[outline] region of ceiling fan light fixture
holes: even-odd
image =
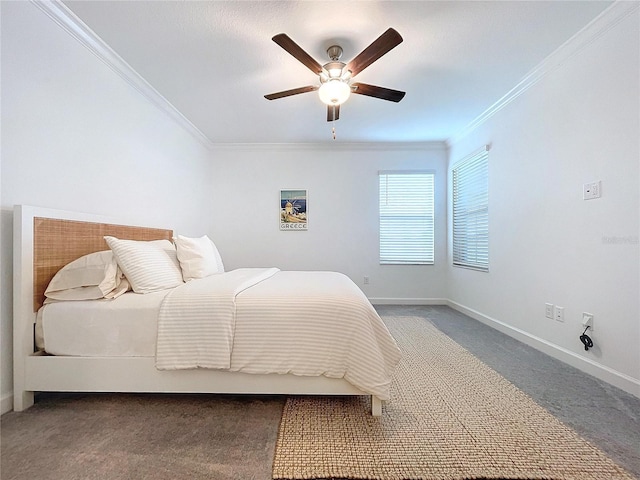
[[[343,81],[339,79],[331,79],[321,85],[318,91],[321,101],[327,105],[340,105],[346,101],[349,97],[351,92],[351,88],[348,83]]]

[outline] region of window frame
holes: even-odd
[[[489,273],[489,147],[485,146],[455,163],[452,169],[451,182],[452,224],[452,266],[459,267]]]
[[[432,170],[380,170],[378,174],[378,191],[379,261],[379,265],[435,265],[435,216],[436,172]],[[398,241],[385,247],[391,240],[394,230],[397,237],[402,235],[401,229],[408,227],[402,224],[402,216],[389,211],[384,212],[383,205],[383,195],[387,198],[390,193],[399,193],[390,191],[388,182],[391,177],[411,176],[422,175],[428,176],[424,179],[427,189],[425,194],[429,196],[425,201],[423,207],[427,211],[417,215],[405,215],[405,218],[424,219],[427,223],[424,229],[414,234],[414,240],[408,240],[404,246],[406,252],[408,247],[414,246],[414,254],[408,253],[402,253],[402,242]],[[415,246],[419,244],[421,235],[428,242],[423,252],[416,250]],[[389,227],[389,220],[395,220],[400,223],[395,227]],[[410,209],[411,203],[407,202],[406,206]],[[383,180],[387,182],[383,190]],[[395,204],[401,208],[406,205]],[[389,232],[385,237],[385,230]],[[416,258],[421,254],[423,258]],[[394,249],[399,251],[393,253]]]

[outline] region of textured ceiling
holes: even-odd
[[[348,62],[389,27],[396,28],[405,41],[357,76],[358,81],[408,92],[399,104],[354,94],[342,107],[339,121],[335,123],[338,142],[421,142],[449,140],[504,95],[544,59],[610,5],[611,1],[555,1],[279,1],[67,1],[63,3],[214,143],[274,143],[331,142],[331,124],[326,122],[326,109],[314,91],[269,102],[262,95],[318,83],[314,74],[271,40],[273,35],[284,32],[321,64],[327,63],[326,48],[335,42],[344,48],[343,61]]]

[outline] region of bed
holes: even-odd
[[[186,283],[170,290],[143,295],[128,292],[114,300],[51,303],[42,309],[45,288],[59,269],[78,257],[107,249],[104,236],[147,241],[173,239],[173,230],[117,224],[106,217],[17,205],[14,209],[14,410],[21,411],[34,404],[34,392],[147,392],[314,395],[369,395],[372,415],[380,415],[391,373],[400,355],[385,328],[377,323],[373,333],[367,327],[365,335],[380,336],[380,345],[358,347],[361,341],[349,340],[356,348],[342,355],[353,365],[346,371],[332,365],[290,365],[283,363],[282,352],[289,358],[311,350],[303,339],[297,341],[288,336],[301,318],[310,319],[310,324],[329,323],[334,330],[345,323],[340,304],[333,302],[346,290],[355,289],[365,302],[348,300],[357,314],[377,315],[362,293],[347,277],[331,272],[283,272],[277,269],[242,269]],[[232,297],[215,295],[211,300],[219,311],[231,310],[230,323],[220,331],[234,331],[225,344],[231,345],[227,363],[207,363],[200,358],[179,364],[173,340],[164,333],[185,320],[172,318],[167,312],[172,301],[180,312],[192,303],[187,295],[200,295],[219,285],[233,292]],[[320,301],[317,296],[296,295],[288,316],[267,306],[287,301],[287,286],[293,283],[309,283],[309,290],[326,295],[324,303],[336,309],[335,322],[330,317],[316,323]],[[117,318],[113,311],[120,308],[129,309],[132,305],[142,310],[115,326],[121,338],[140,336],[144,341],[130,345],[124,340],[101,349],[100,340],[112,334],[99,330],[105,326],[98,317]],[[319,358],[328,358],[328,353],[341,339],[315,330],[310,336],[327,336],[319,349]],[[95,341],[83,339],[70,346],[63,344],[79,332],[79,324],[90,333],[93,324]],[[100,303],[107,311],[100,314],[90,310]],[[201,335],[199,322],[193,322],[193,335]],[[57,334],[51,334],[54,323],[63,325]],[[160,357],[160,350],[170,345],[168,356]],[[44,342],[47,353],[38,350],[35,344]],[[36,323],[43,338],[36,339]],[[206,350],[219,352],[220,345]],[[214,338],[225,338],[219,331]]]

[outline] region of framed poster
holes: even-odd
[[[280,190],[280,230],[297,231],[307,230],[308,226],[307,213],[307,190]]]

